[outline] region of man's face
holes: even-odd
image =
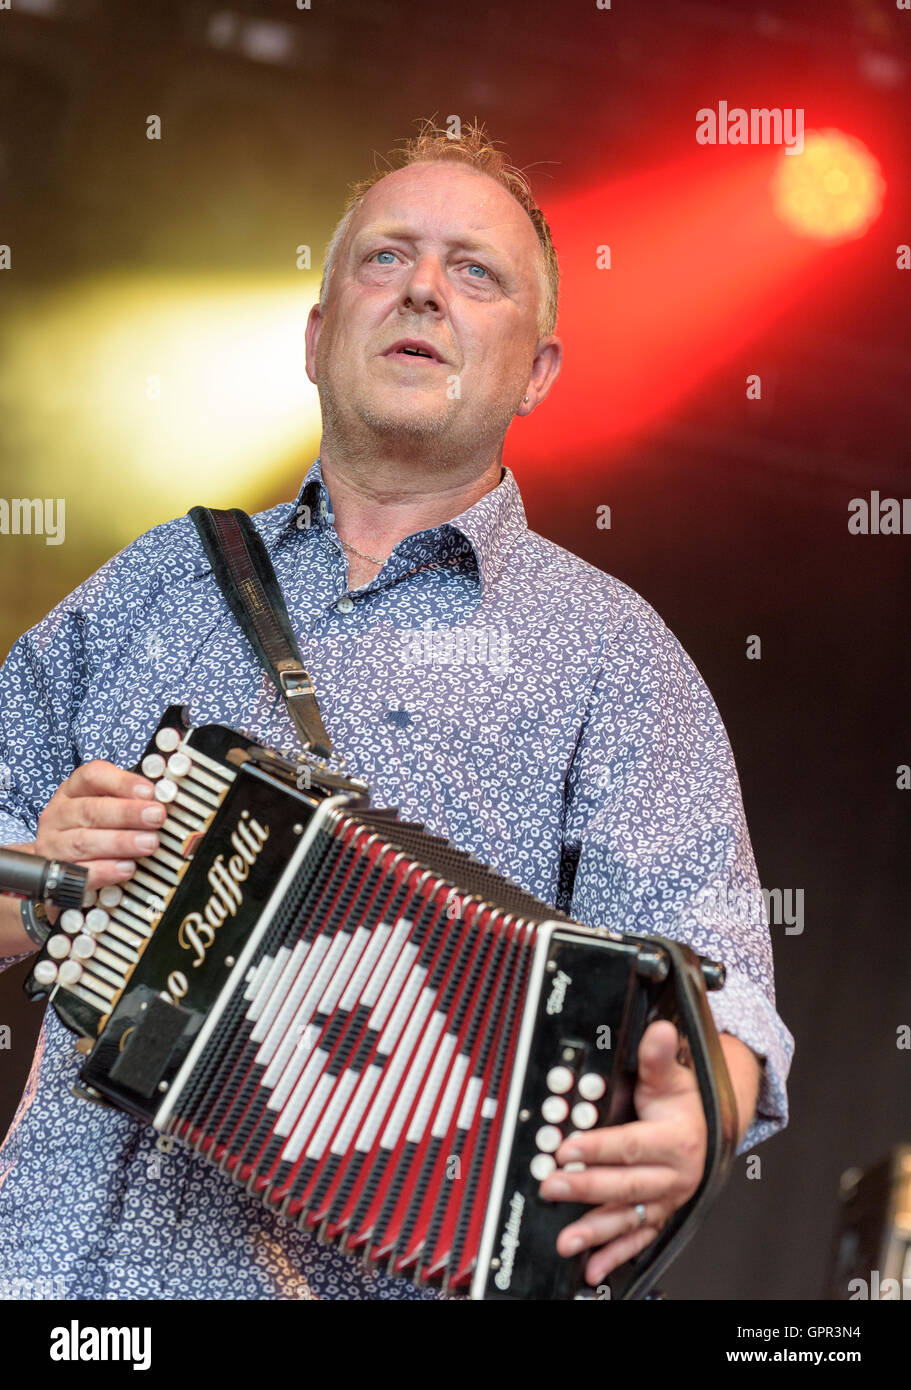
[[[538,340],[537,321],[542,290],[539,243],[530,219],[513,197],[492,178],[459,164],[438,162],[411,166],[386,176],[366,193],[340,246],[323,313],[313,307],[307,333],[307,371],[319,388],[325,423],[344,433],[362,431],[364,425],[382,437],[470,446],[499,442],[527,392]],[[391,350],[403,339],[427,345],[433,358]]]

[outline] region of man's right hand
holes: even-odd
[[[105,761],[95,760],[82,765],[61,784],[39,818],[34,852],[43,857],[87,865],[89,869],[88,888],[93,889],[126,881],[136,869],[136,860],[158,849],[157,831],[167,816],[167,807],[154,800],[154,783]]]
[[[126,882],[135,872],[137,860],[159,848],[157,831],[166,817],[168,808],[154,800],[153,782],[100,759],[81,765],[59,787],[38,819],[38,831],[34,843],[10,847],[24,849],[42,857],[88,866],[87,889]],[[21,928],[18,898],[3,897],[0,918],[0,956],[33,949]],[[49,905],[47,910],[50,921],[55,923],[60,909]]]

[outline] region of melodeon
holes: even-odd
[[[171,706],[137,765],[168,809],[159,845],[123,886],[100,889],[92,905],[63,913],[26,982],[31,995],[47,994],[86,1057],[75,1093],[122,1110],[202,1154],[271,1210],[385,1272],[477,1299],[642,1298],[687,1239],[723,1180],[733,1151],[737,1114],[704,990],[723,984],[723,970],[673,941],[581,926],[423,828],[370,805],[366,787],[280,754],[221,724],[190,726],[186,707]],[[555,1167],[554,1152],[568,1132],[632,1120],[637,1047],[644,1028],[657,1016],[673,1020],[697,1078],[708,1127],[708,1148],[701,1187],[648,1248],[595,1291],[583,1282],[585,1257],[559,1257],[555,1236],[586,1208],[542,1200],[538,1183]]]

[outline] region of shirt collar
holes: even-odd
[[[485,594],[496,580],[513,545],[529,529],[518,485],[510,469],[502,467],[500,483],[452,520],[405,537],[396,548],[396,553],[405,563],[450,558],[460,552],[472,555]],[[267,548],[271,551],[287,531],[329,528],[332,523],[330,498],[318,457],[308,470],[296,499],[286,508],[277,508],[267,514],[259,528]]]

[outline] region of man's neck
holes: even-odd
[[[321,472],[330,494],[336,531],[346,545],[372,558],[368,562],[348,549],[349,588],[354,589],[370,581],[379,571],[381,564],[400,540],[418,531],[435,527],[459,515],[499,484],[501,471],[499,455],[485,466],[472,460],[463,470],[393,458],[352,459],[328,445],[324,437],[320,455]]]

